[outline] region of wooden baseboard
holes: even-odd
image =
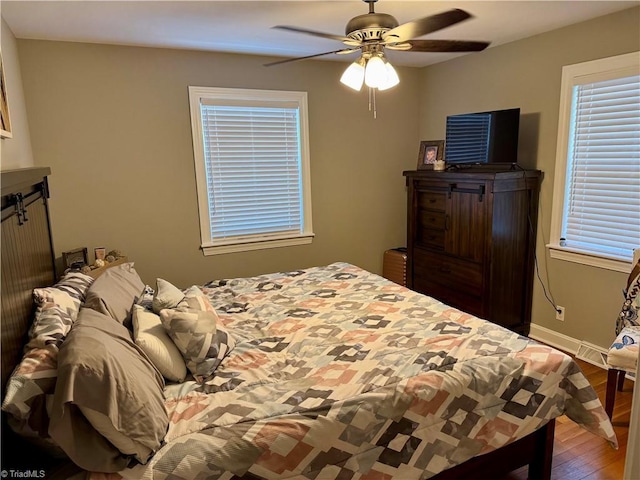
[[[532,323],[530,327],[529,337],[570,354],[575,355],[580,347],[581,341],[546,328]]]

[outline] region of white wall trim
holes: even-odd
[[[536,340],[571,354],[571,355],[575,355],[578,351],[581,341],[541,326],[535,324],[531,324],[529,337]]]

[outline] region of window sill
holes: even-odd
[[[617,271],[629,274],[632,266],[630,261],[618,260],[601,256],[585,254],[585,253],[555,244],[547,244],[551,258],[567,261],[609,270]]]
[[[241,242],[221,244],[207,244],[200,246],[205,256],[251,251],[256,250],[311,244],[314,234],[310,234],[303,234],[295,237],[266,239],[260,240],[246,240]]]

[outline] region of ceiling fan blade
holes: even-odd
[[[272,27],[272,28],[311,35],[329,39],[337,40],[341,42],[353,42],[353,40],[348,38],[344,36],[327,33],[292,26],[280,25]]]
[[[304,60],[321,56],[332,54],[344,54],[353,53],[360,50],[358,49],[342,49],[333,51],[316,54],[305,56],[285,59],[265,64],[263,65],[268,67],[292,62]]]
[[[397,43],[402,42],[428,34],[455,24],[471,17],[469,13],[459,9],[453,9],[442,13],[426,17],[402,24],[397,27],[385,32],[382,36],[383,43]]]
[[[489,42],[471,41],[447,40],[410,40],[405,42],[411,46],[407,51],[418,52],[472,52],[481,51],[487,48],[490,44]],[[389,46],[385,48],[393,49],[393,46]]]

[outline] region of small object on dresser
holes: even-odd
[[[434,141],[420,141],[420,147],[417,167],[419,170],[426,169],[433,170],[436,161],[443,159],[444,147],[444,140],[436,140]]]
[[[436,160],[434,164],[434,170],[437,171],[445,171],[446,168],[444,160]]]
[[[115,261],[116,259],[117,258],[112,255],[107,255],[105,258],[105,260],[107,263],[111,263]]]
[[[87,247],[82,247],[84,248],[79,248],[62,253],[63,261],[65,269],[68,268],[75,269],[79,269],[83,266],[88,264],[88,260]]]
[[[106,262],[102,259],[96,259],[95,263],[94,264],[96,268],[100,268],[106,265]]]

